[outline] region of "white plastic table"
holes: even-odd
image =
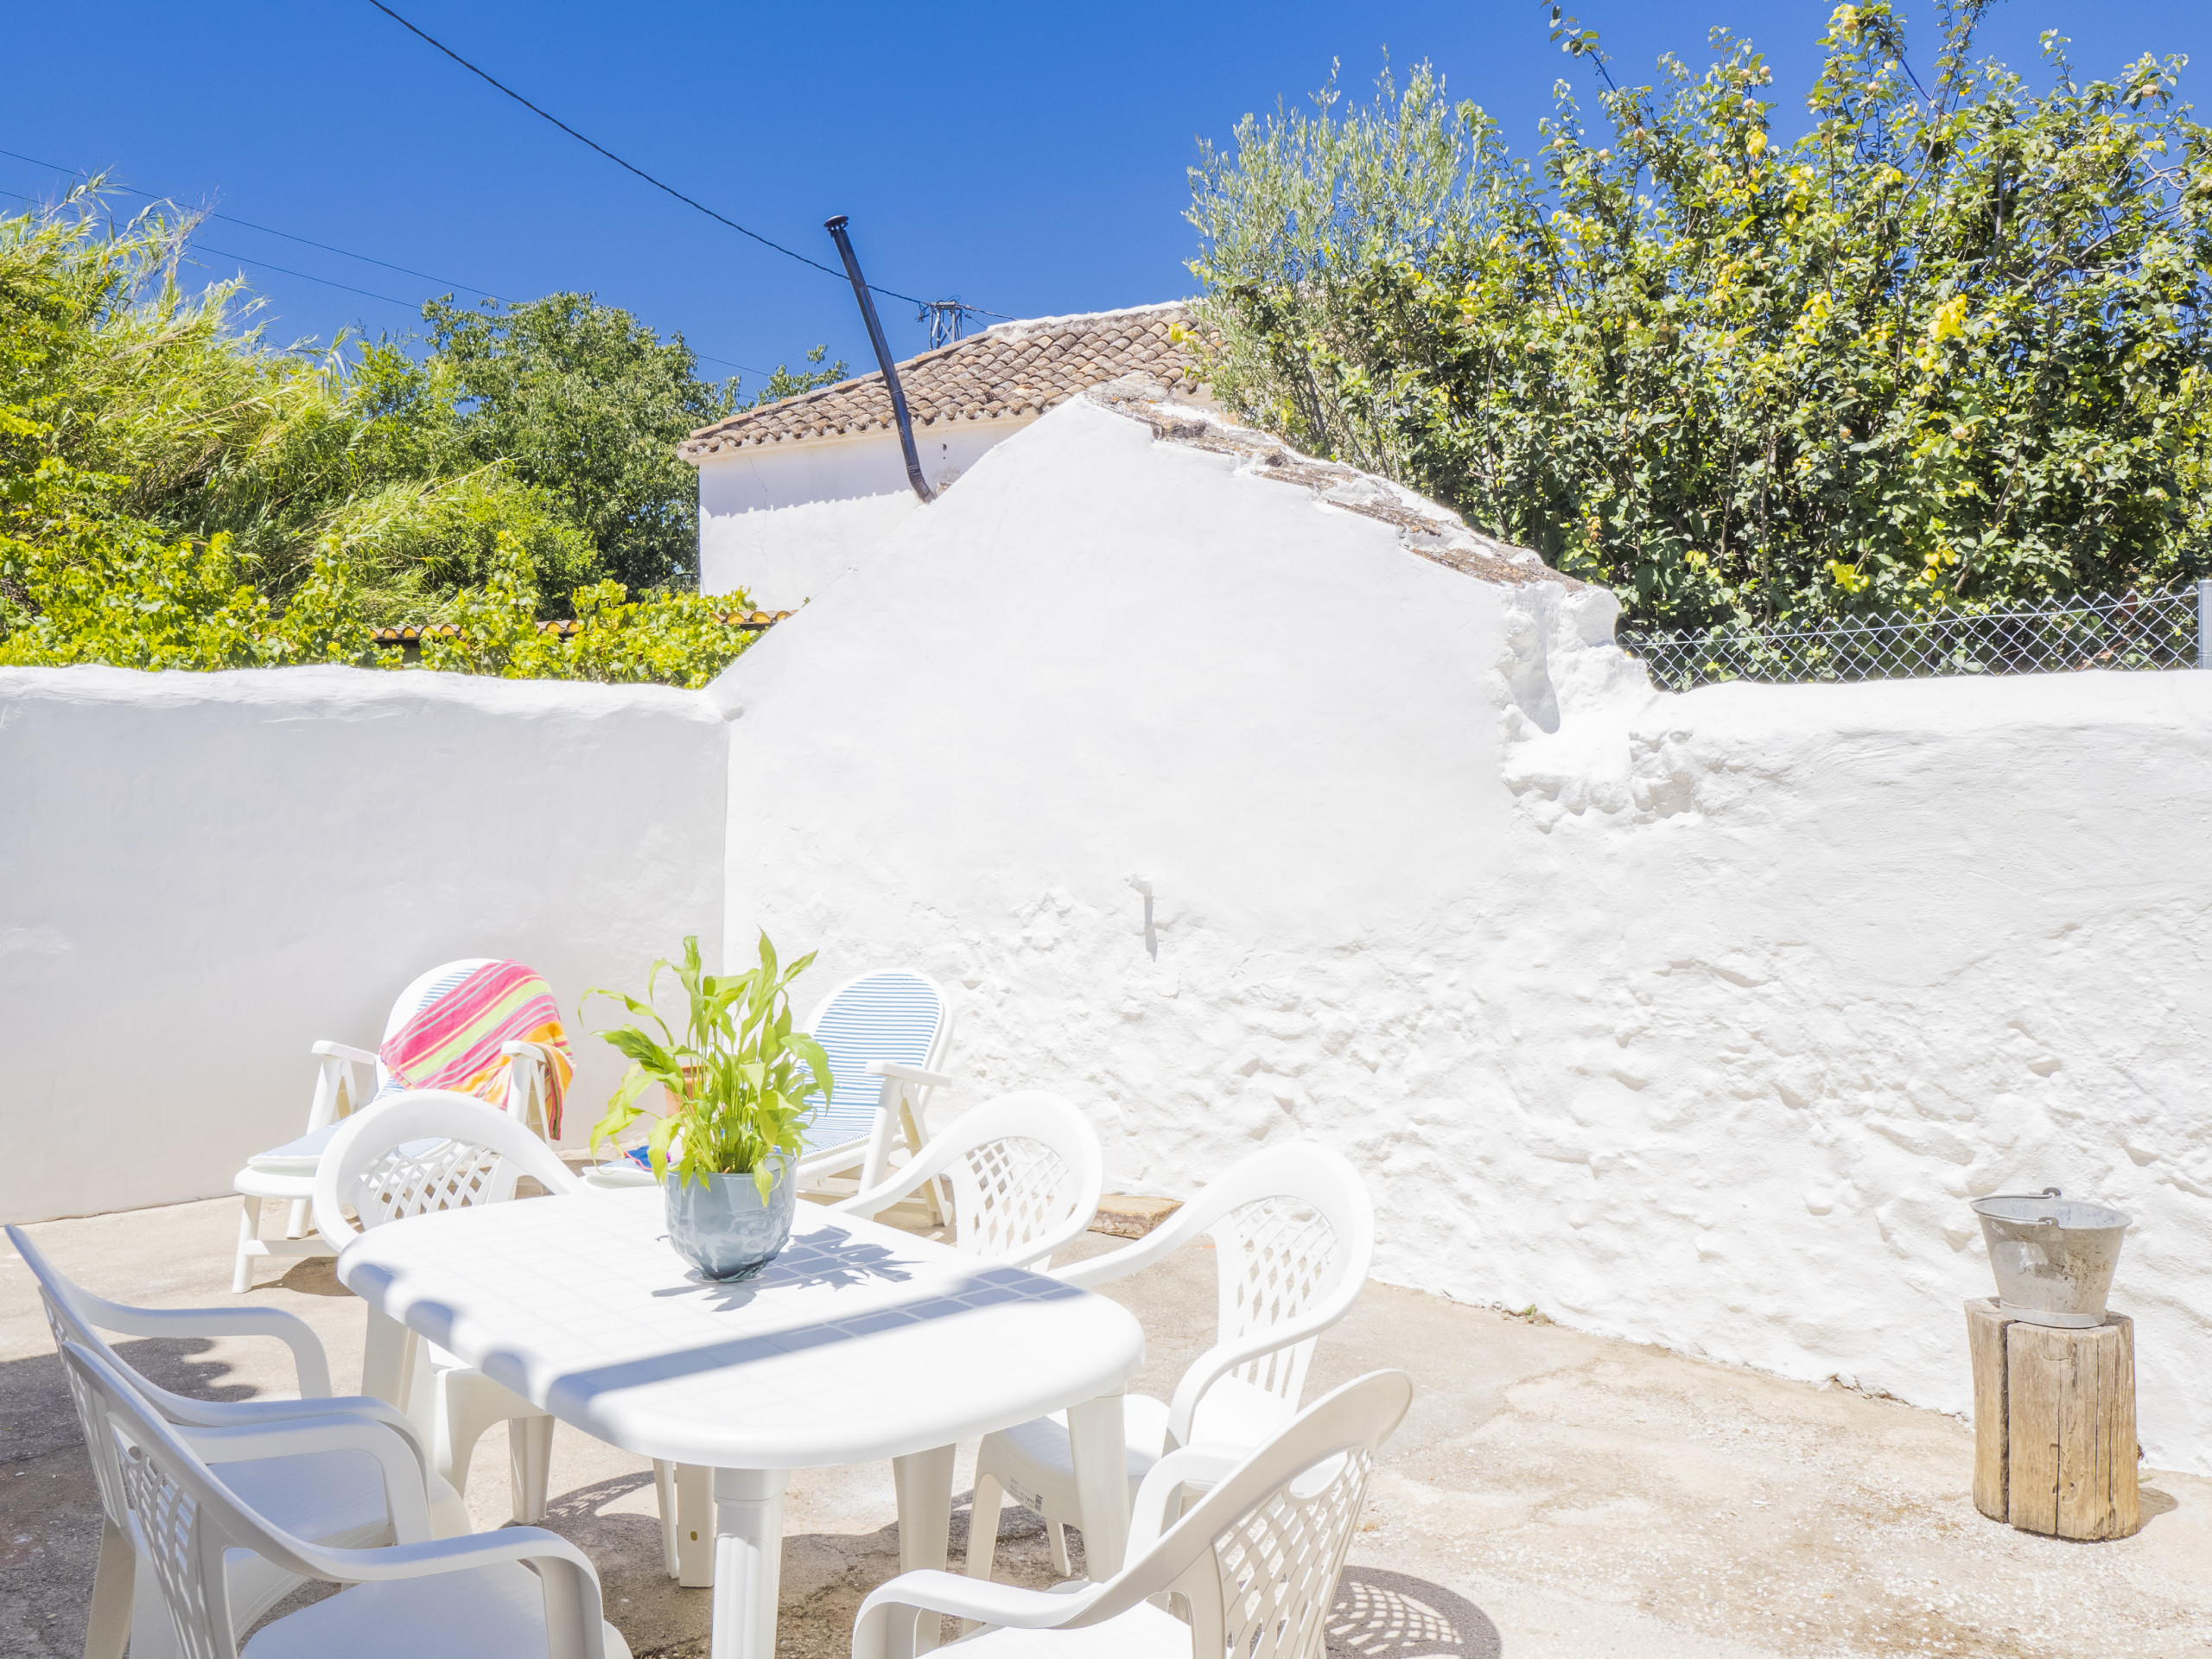
[[[790,1244],[757,1278],[726,1286],[700,1280],[666,1243],[663,1194],[648,1190],[563,1195],[428,1215],[363,1233],[339,1255],[337,1275],[373,1310],[366,1390],[392,1400],[405,1372],[402,1327],[439,1345],[569,1425],[639,1455],[711,1468],[715,1510],[712,1659],[773,1659],[785,1486],[792,1470],[893,1459],[899,1494],[902,1569],[945,1564],[953,1443],[1067,1408],[1090,1573],[1103,1579],[1121,1565],[1128,1511],[1121,1390],[1143,1361],[1141,1327],[1120,1305],[1035,1273],[987,1263],[906,1233],[802,1203]]]

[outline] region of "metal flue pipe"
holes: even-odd
[[[933,500],[935,493],[925,478],[918,459],[907,407],[871,296],[846,232],[847,218],[841,214],[825,220],[825,226],[834,239],[855,295],[891,399],[909,480],[917,496],[925,503]]]

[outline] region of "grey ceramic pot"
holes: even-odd
[[[703,1187],[671,1168],[664,1183],[668,1229],[673,1247],[707,1278],[721,1281],[741,1280],[760,1272],[787,1243],[795,1212],[797,1192],[792,1159],[785,1155],[765,1204],[752,1174],[711,1174]]]

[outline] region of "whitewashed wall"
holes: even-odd
[[[953,1109],[1020,1084],[1056,1087],[1099,1115],[1119,1185],[1183,1192],[1271,1139],[1312,1134],[1345,1149],[1374,1180],[1383,1278],[1808,1379],[1832,1377],[1948,1410],[1968,1404],[1961,1301],[1990,1287],[1967,1194],[2057,1183],[2137,1213],[2114,1301],[2139,1318],[2144,1444],[2164,1466],[2212,1470],[2212,674],[1655,693],[1611,645],[1609,595],[1483,583],[1406,552],[1392,530],[1077,404],[1000,448],[711,689],[731,714],[734,773],[792,779],[772,797],[730,792],[731,948],[765,924],[784,950],[823,949],[823,981],[883,959],[910,959],[957,986],[968,1006]]]
[[[0,671],[0,1112],[10,1154],[0,1163],[0,1217],[22,1221],[224,1193],[246,1155],[301,1132],[315,1075],[308,1045],[323,1037],[373,1048],[396,991],[423,969],[460,956],[514,957],[540,968],[569,1017],[594,980],[628,984],[690,931],[719,948],[725,737],[721,721],[694,693],[326,668],[204,675],[78,668]],[[620,1070],[606,1045],[584,1039],[565,1139],[580,1144]]]
[[[701,591],[713,594],[746,589],[758,607],[791,609],[821,593],[841,575],[873,552],[919,502],[912,491],[896,432],[877,431],[843,438],[772,445],[710,456],[699,464]],[[947,487],[993,447],[1032,423],[1028,418],[923,427],[916,430],[918,456],[933,488]]]

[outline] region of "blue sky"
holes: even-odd
[[[1304,96],[1341,60],[1345,82],[1363,86],[1388,53],[1401,66],[1427,59],[1527,147],[1556,79],[1592,74],[1560,56],[1534,2],[1366,4],[747,6],[390,0],[415,22],[596,140],[744,225],[834,265],[823,219],[844,212],[873,282],[1027,316],[1141,303],[1189,291],[1186,170],[1200,135],[1223,143],[1241,115]],[[563,288],[588,290],[690,340],[712,372],[763,371],[820,341],[859,365],[868,353],[848,290],[662,196],[444,60],[362,0],[194,7],[112,0],[92,32],[70,7],[11,6],[7,31],[16,72],[0,113],[0,146],[429,274],[434,283],[217,220],[200,232],[208,268],[251,276],[279,339],[408,327],[419,300],[448,286],[516,300]],[[1713,24],[1748,35],[1770,54],[1785,126],[1809,81],[1830,0],[1588,0],[1573,12],[1601,34],[1621,80],[1645,79],[1663,49],[1699,62]],[[2005,0],[1982,36],[1986,51],[2027,69],[2044,28],[2070,35],[2082,72],[2107,73],[2146,50],[2186,53],[2212,84],[2212,7],[2201,0]],[[0,189],[35,196],[64,181],[48,168],[0,156]],[[924,344],[911,308],[888,303],[884,321],[901,356]],[[1904,0],[1916,41],[1933,43],[1933,7]],[[306,279],[308,275],[404,302],[397,305]]]

